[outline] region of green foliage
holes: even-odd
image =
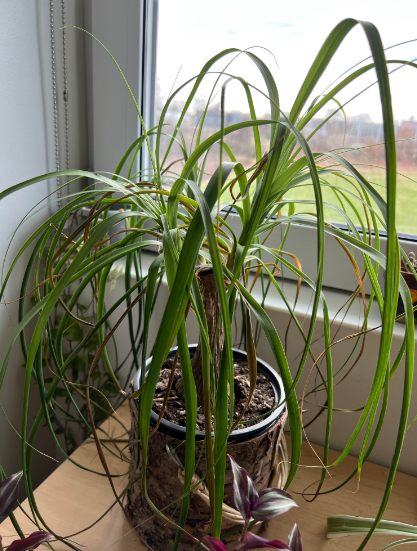
[[[383,322],[379,351],[369,396],[356,425],[333,467],[345,458],[359,439],[363,438],[356,472],[360,474],[362,465],[374,447],[386,413],[389,382],[403,353],[405,362],[402,408],[391,466],[380,510],[359,549],[363,548],[380,521],[389,498],[407,426],[414,364],[414,327],[413,310],[408,288],[400,274],[400,249],[396,228],[396,149],[387,64],[377,28],[369,23],[361,23],[372,52],[372,63],[351,73],[324,95],[312,100],[311,96],[342,40],[358,22],[350,18],[337,25],[324,43],[302,85],[288,117],[280,109],[278,87],[265,63],[250,51],[225,50],[207,62],[198,76],[181,86],[169,97],[156,128],[148,129],[131,145],[112,176],[75,170],[54,172],[29,180],[0,193],[0,200],[40,181],[58,177],[89,178],[96,185],[73,195],[71,201],[46,220],[22,246],[4,279],[1,296],[24,251],[32,251],[23,279],[21,297],[35,287],[34,301],[25,314],[26,299],[20,299],[18,323],[0,371],[1,390],[14,343],[19,338],[26,359],[22,430],[22,462],[26,486],[35,522],[49,530],[36,504],[31,485],[33,446],[43,420],[66,458],[55,435],[62,430],[69,450],[77,444],[73,426],[79,426],[84,436],[93,434],[100,454],[102,446],[95,424],[111,413],[109,400],[118,405],[135,369],[145,366],[151,317],[161,279],[165,276],[170,290],[153,347],[151,366],[140,390],[138,443],[143,463],[143,489],[153,510],[168,521],[147,495],[146,478],[150,414],[160,370],[174,339],[178,340],[183,370],[187,420],[186,460],[178,542],[187,517],[188,499],[195,467],[194,430],[197,405],[194,380],[187,356],[186,313],[191,306],[197,316],[203,353],[204,409],[207,420],[215,415],[214,442],[208,430],[206,439],[207,479],[212,504],[212,536],[220,537],[227,440],[233,425],[233,397],[232,322],[236,310],[244,309],[246,346],[249,351],[262,330],[272,351],[285,388],[291,438],[291,462],[287,488],[293,482],[300,461],[302,429],[298,397],[302,391],[299,382],[309,358],[318,312],[323,313],[326,349],[323,355],[326,366],[320,385],[327,393],[324,465],[328,462],[333,406],[333,372],[330,323],[323,286],[325,239],[335,238],[349,246],[349,260],[358,275],[358,286],[361,292],[365,275],[358,273],[356,259],[362,256],[373,291],[366,303],[363,332],[375,297]],[[307,138],[301,132],[313,115],[353,81],[372,68],[376,71],[383,113],[386,154],[386,196],[338,151],[312,153]],[[187,144],[180,131],[182,122],[207,73],[229,56],[246,55],[263,78],[266,94],[231,72],[230,63],[220,73],[213,91],[221,90],[221,130],[206,136],[204,124],[208,106],[197,125],[193,145]],[[194,268],[203,259],[212,265],[220,302],[225,341],[218,381],[212,375],[214,350],[209,350],[208,327]],[[264,308],[265,297],[270,285],[278,289],[305,344],[294,374],[290,371],[282,340]],[[314,290],[309,326],[304,330],[273,273],[283,265]],[[317,232],[317,273],[314,281],[305,274],[298,259],[285,248],[285,239],[294,221]],[[236,80],[245,90],[251,120],[224,126],[224,103],[230,81]],[[253,132],[256,166],[245,168],[236,158],[228,140],[245,128]],[[389,353],[392,339],[398,291],[405,305],[406,327],[402,351],[391,369]],[[126,359],[114,362],[110,344],[114,333],[126,316],[131,348]],[[187,84],[194,85],[174,130],[165,121],[171,102]],[[122,177],[121,172],[145,145],[151,158],[152,170]],[[35,381],[43,405],[31,427],[28,416],[29,393]],[[271,118],[257,119],[253,98],[255,89],[269,98]],[[261,304],[252,296],[247,274],[251,266],[261,278],[265,296]],[[111,296],[111,305],[106,302],[106,286],[124,273],[125,291],[122,297]],[[203,177],[207,157],[214,154],[214,146],[220,146],[217,167],[206,185]],[[142,250],[151,247],[160,251],[146,275],[141,272]],[[281,249],[270,247],[264,238],[286,223]],[[262,156],[258,129],[264,126],[271,130],[268,151]],[[339,229],[325,218],[330,208],[343,218],[348,230]],[[233,206],[242,228],[239,237],[234,234],[227,221]],[[388,242],[386,256],[379,251],[379,228],[387,230]],[[173,150],[182,157],[182,168],[176,173],[168,158]],[[110,318],[123,302],[127,308],[111,327]],[[107,238],[116,225],[125,228],[114,243]],[[72,214],[87,206],[88,216],[78,223]],[[388,273],[383,291],[377,278],[379,267]],[[315,195],[302,195],[305,181],[311,182]],[[324,203],[322,189],[332,190],[334,200]],[[27,343],[25,330],[32,320],[36,324]],[[259,331],[251,329],[250,314],[257,320]],[[349,198],[353,195],[363,208],[363,214]],[[352,337],[354,351],[362,335]],[[129,360],[131,366],[122,377],[122,368]],[[324,468],[316,496],[327,473]],[[116,203],[125,210],[114,212]],[[336,184],[328,176],[338,176]],[[152,150],[150,136],[156,140]]]
[[[328,537],[333,538],[368,533],[373,527],[375,520],[369,518],[355,517],[343,515],[336,515],[328,517],[327,523]],[[385,521],[381,521],[374,531],[378,534],[397,537],[402,536],[409,536],[405,539],[398,540],[389,544],[381,550],[384,551],[400,545],[407,544],[417,543],[417,527],[399,522]]]

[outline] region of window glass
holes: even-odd
[[[328,34],[338,22],[349,16],[374,23],[379,29],[385,48],[417,38],[415,27],[417,4],[414,0],[398,0],[394,11],[392,5],[375,0],[342,2],[323,0],[316,2],[279,3],[275,0],[213,0],[209,3],[193,0],[159,0],[156,115],[158,120],[163,105],[171,92],[199,73],[204,63],[214,55],[227,48],[247,48],[267,63],[278,85],[282,111],[288,113],[311,64]],[[371,86],[375,79],[375,71],[370,71],[336,96],[337,102],[330,103],[310,121],[302,133],[307,137],[335,110],[344,105],[342,109],[314,134],[310,141],[313,152],[339,149],[372,182],[385,194],[385,158],[383,139],[382,119],[377,86]],[[398,231],[407,234],[417,234],[414,213],[417,207],[417,104],[416,99],[417,69],[391,64],[390,69],[396,134],[398,141]],[[352,31],[339,49],[311,98],[322,93],[340,76],[369,55],[370,51],[363,30],[358,27]],[[181,127],[188,147],[196,141],[195,128],[218,77],[218,73],[206,78]],[[231,54],[213,66],[213,72],[222,71],[230,61],[227,73],[241,76],[266,94],[266,88],[253,63],[244,55]],[[240,84],[234,80],[227,88],[225,125],[250,118],[247,100]],[[228,143],[239,161],[248,169],[255,161],[253,134],[249,128],[228,137]],[[227,77],[217,83],[201,139],[220,128],[220,87]],[[348,185],[341,177],[332,175],[323,182],[324,201],[341,206],[340,199],[350,216],[355,219],[354,210],[325,183],[340,186]],[[417,41],[387,49],[386,58],[413,60],[417,57]],[[166,121],[175,124],[191,88],[192,82],[175,96]],[[268,101],[260,92],[253,92],[257,118],[270,118]],[[287,198],[314,198],[311,183],[306,182],[305,186],[295,189]],[[218,165],[219,149],[213,148],[205,166],[206,180]],[[343,218],[332,209],[326,208],[327,220],[343,224]],[[269,127],[260,127],[263,152],[268,149]],[[174,147],[167,164],[181,157]],[[312,206],[296,205],[297,212],[312,211]],[[361,209],[360,201],[354,201],[353,207]],[[351,147],[360,148],[350,152],[345,151]]]

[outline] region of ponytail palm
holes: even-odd
[[[92,412],[95,407],[90,386],[97,364],[103,360],[109,379],[120,386],[118,366],[113,364],[106,348],[119,323],[109,330],[108,319],[120,304],[127,304],[120,321],[139,307],[141,314],[140,332],[132,331],[132,351],[136,364],[143,367],[150,351],[146,345],[158,281],[165,277],[170,291],[158,329],[147,378],[143,369],[139,392],[139,425],[138,444],[146,474],[151,411],[160,370],[176,338],[180,357],[187,426],[184,484],[178,540],[186,519],[192,477],[195,471],[195,424],[198,405],[203,405],[207,423],[214,413],[214,438],[206,431],[207,486],[211,495],[212,537],[220,537],[227,439],[234,426],[232,322],[238,303],[243,304],[251,390],[256,383],[255,332],[251,319],[259,324],[271,349],[284,384],[291,440],[291,461],[286,488],[292,484],[300,461],[302,434],[298,385],[309,356],[319,310],[324,316],[326,374],[322,383],[327,392],[326,427],[323,463],[328,469],[345,459],[365,428],[357,472],[372,451],[384,421],[390,380],[403,354],[405,358],[403,402],[393,458],[380,510],[360,549],[365,545],[382,516],[390,494],[406,430],[414,364],[414,330],[413,309],[408,288],[400,274],[400,257],[407,259],[398,242],[396,227],[396,149],[388,70],[391,63],[414,65],[411,61],[386,60],[379,33],[372,24],[346,19],[336,26],[323,45],[305,79],[288,115],[281,112],[278,88],[267,65],[251,51],[225,50],[206,63],[199,74],[174,92],[165,104],[157,127],[144,130],[123,157],[114,174],[70,170],[51,173],[24,182],[1,193],[0,200],[42,180],[62,177],[91,179],[95,184],[71,196],[69,202],[46,220],[24,244],[3,280],[2,297],[19,257],[27,250],[33,251],[22,284],[22,296],[36,286],[35,303],[25,315],[22,298],[19,321],[0,371],[0,389],[6,373],[12,346],[20,338],[26,359],[22,433],[22,466],[33,517],[38,526],[50,531],[37,507],[31,484],[32,459],[38,429],[45,420],[56,440],[50,417],[58,389],[64,390],[73,402],[78,420],[93,433],[106,472],[111,482]],[[332,466],[328,462],[333,405],[333,376],[330,322],[325,296],[322,290],[325,240],[334,237],[346,246],[363,294],[363,281],[354,256],[362,257],[373,291],[366,301],[364,329],[375,297],[382,320],[381,339],[369,396],[354,430],[346,439],[346,446]],[[368,71],[375,69],[382,107],[386,157],[386,194],[385,198],[342,154],[333,151],[313,153],[302,131],[317,112],[334,99],[335,95]],[[247,274],[251,266],[279,290],[305,342],[295,374],[291,374],[282,341],[264,306],[251,294]],[[352,72],[322,96],[310,98],[333,56],[349,32],[358,24],[364,29],[372,54],[372,62]],[[205,77],[214,73],[221,77],[221,128],[203,140],[203,130],[209,102],[196,128],[194,145],[190,150],[181,133],[181,124]],[[287,229],[294,222],[317,232],[317,273],[314,280],[306,275],[290,251],[270,247],[264,237],[286,223]],[[289,269],[313,290],[311,317],[305,333],[273,274],[280,265]],[[252,92],[264,93],[233,73],[230,63],[221,73],[212,67],[229,56],[245,55],[255,65],[263,79],[270,106],[270,118],[257,119]],[[68,376],[71,364],[94,337],[99,339],[89,370],[86,389],[82,391],[89,416],[84,416],[73,397],[75,388]],[[215,332],[224,335],[216,351],[210,313],[205,310],[195,266],[210,265],[215,282],[219,311]],[[225,127],[224,104],[230,82],[237,80],[246,93],[250,119]],[[204,395],[198,394],[189,354],[185,320],[191,308],[198,320],[201,353],[200,366]],[[245,168],[235,157],[228,138],[247,127],[253,132],[255,166]],[[392,368],[389,355],[395,319],[395,308],[399,291],[405,306],[406,329],[402,349]],[[116,262],[126,262],[126,290],[112,305],[105,304],[106,278]],[[294,215],[293,203],[284,197],[310,179],[314,189],[314,215]],[[80,294],[91,286],[97,307],[93,321],[77,317],[72,311]],[[170,104],[187,84],[193,86],[174,130],[165,123]],[[122,170],[131,164],[141,148],[148,149],[152,170],[122,177]],[[64,332],[76,321],[86,326],[83,338],[67,355],[63,352]],[[35,380],[43,405],[31,427],[28,418],[29,394]],[[341,176],[333,204],[323,202],[322,188],[329,173]],[[206,185],[202,183],[206,160],[214,145],[219,145],[219,164]],[[139,268],[142,251],[157,246],[159,252],[144,275]],[[347,231],[326,221],[324,207],[335,209],[346,221]],[[172,147],[182,153],[182,170],[175,172],[167,160]],[[363,204],[364,215],[354,208],[355,220],[339,205],[351,205],[352,194]],[[76,228],[68,229],[73,211],[88,209],[88,216]],[[46,385],[42,362],[44,356],[50,358],[55,377]],[[51,319],[58,304],[65,309],[56,332],[51,331]],[[264,156],[261,149],[260,128],[270,127],[269,146]],[[387,234],[387,255],[379,251],[379,229],[382,225]],[[123,226],[120,240],[112,243],[107,234],[118,224]],[[231,215],[239,218],[241,232],[235,236],[229,223]],[[37,323],[27,344],[24,331],[31,319]],[[377,278],[379,267],[387,272],[383,291]],[[311,212],[311,200],[297,199]],[[137,269],[136,281],[131,282],[132,265]],[[62,295],[70,292],[72,297],[64,304]],[[162,151],[162,140],[168,138],[168,148]],[[261,260],[266,252],[273,263]],[[142,490],[147,494],[145,473]],[[211,375],[217,362],[217,378]],[[327,471],[323,470],[319,491]]]

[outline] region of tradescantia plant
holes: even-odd
[[[22,471],[7,478],[0,483],[0,523],[7,518],[16,506],[18,497],[18,485],[23,475]],[[7,546],[7,550],[12,551],[29,551],[35,549],[44,543],[54,539],[53,535],[45,531],[37,531],[25,538],[22,534],[22,539],[17,539]],[[1,534],[0,536],[0,551],[3,551]]]
[[[150,417],[160,371],[176,338],[180,357],[186,417],[185,467],[176,549],[184,531],[197,464],[195,456],[197,407],[203,406],[207,427],[214,416],[214,439],[209,429],[205,434],[206,471],[203,478],[209,489],[211,538],[220,539],[228,437],[235,427],[233,382],[232,321],[237,308],[243,307],[245,322],[245,345],[248,356],[251,396],[256,382],[254,319],[267,339],[283,381],[291,441],[291,460],[285,490],[294,481],[300,461],[302,433],[298,385],[308,360],[319,309],[323,312],[325,344],[323,355],[326,367],[321,386],[326,392],[326,426],[322,476],[315,495],[319,495],[327,470],[343,461],[359,438],[363,438],[356,471],[358,477],[378,438],[386,412],[390,382],[403,356],[405,360],[402,408],[391,465],[379,511],[359,549],[363,549],[381,519],[391,491],[407,426],[414,364],[414,329],[413,308],[408,289],[400,273],[400,256],[417,276],[398,240],[396,228],[396,147],[389,78],[390,67],[400,64],[417,67],[412,61],[386,60],[379,33],[373,24],[346,18],[333,29],[317,55],[287,115],[281,111],[278,88],[267,65],[251,51],[224,50],[207,62],[199,74],[170,95],[156,127],[148,129],[131,91],[142,127],[142,135],[130,145],[113,174],[72,170],[55,172],[27,180],[0,193],[0,200],[44,180],[60,177],[75,179],[88,178],[94,184],[70,196],[70,200],[41,225],[23,245],[3,279],[1,298],[22,254],[30,250],[30,258],[23,279],[19,321],[0,370],[0,391],[8,368],[12,346],[19,338],[26,358],[21,453],[25,486],[36,526],[50,530],[37,505],[31,482],[32,459],[38,430],[44,421],[66,458],[54,433],[52,420],[58,409],[58,392],[65,393],[72,407],[71,415],[94,436],[101,461],[113,488],[93,412],[104,405],[94,400],[94,374],[100,365],[122,396],[127,386],[121,383],[110,353],[110,341],[123,319],[128,318],[134,364],[141,370],[140,388],[133,397],[138,399],[138,432],[135,441],[143,470],[143,492],[155,513],[169,523],[170,519],[150,502],[146,479],[150,432]],[[364,321],[360,332],[353,336],[354,347],[366,330],[370,309],[378,307],[382,320],[381,339],[368,399],[339,457],[329,466],[329,450],[333,408],[332,342],[326,298],[322,288],[325,239],[336,238],[349,253],[364,303]],[[374,69],[382,107],[386,164],[385,197],[345,156],[343,149],[313,153],[307,137],[303,133],[310,119],[350,84]],[[251,295],[248,274],[252,267],[280,292],[305,343],[294,377],[290,371],[282,340],[261,302]],[[360,24],[373,54],[368,64],[356,67],[323,94],[311,98],[331,59],[349,32]],[[285,233],[281,248],[270,247],[265,237],[285,223],[289,229],[294,222],[317,231],[317,276],[312,279],[305,274],[291,252],[285,250]],[[285,266],[312,289],[313,297],[309,327],[305,333],[274,275],[278,267]],[[219,77],[197,126],[192,144],[186,143],[180,126],[208,73]],[[224,103],[231,81],[237,81],[246,92],[250,119],[226,127]],[[214,327],[209,328],[212,312],[204,307],[195,267],[205,265],[212,267],[220,312]],[[264,80],[266,94],[232,73],[231,61],[219,72],[212,67],[229,56],[243,56],[252,61]],[[165,276],[170,293],[159,324],[149,369],[145,375],[151,315],[158,283]],[[229,140],[245,128],[253,132],[255,165],[245,168],[235,156]],[[200,333],[201,358],[198,369],[190,363],[185,321],[190,309],[195,313]],[[110,305],[104,300],[108,276],[116,262],[125,262],[125,292]],[[405,307],[405,333],[401,350],[392,364],[389,356],[399,291]],[[97,342],[82,389],[70,378],[71,366],[95,338]],[[205,137],[205,117],[218,85],[221,93],[220,129]],[[245,502],[236,505],[243,517],[260,515],[258,508],[277,492],[254,493],[253,487]],[[307,208],[305,215],[294,215],[293,202],[285,199],[287,193],[301,187],[311,181],[315,199],[296,199]],[[170,105],[187,84],[193,87],[173,129],[166,121]],[[93,318],[87,320],[73,312],[78,300],[90,288],[95,306]],[[28,409],[30,390],[35,380],[42,406],[33,424],[29,427]],[[254,90],[269,97],[270,117],[258,120],[253,99]],[[78,342],[66,351],[63,344],[65,333],[76,322],[86,327]],[[219,147],[219,164],[207,183],[203,180],[207,159],[215,145]],[[142,147],[148,150],[151,169],[133,174],[134,161]],[[157,247],[158,253],[145,274],[141,271],[141,251]],[[347,230],[327,222],[324,207],[337,211],[346,221]],[[87,208],[87,217],[74,228],[69,223],[73,212]],[[127,308],[111,329],[105,324],[122,303]],[[239,549],[247,549],[256,544],[256,536],[247,532]],[[35,288],[35,304],[25,313],[25,294]],[[270,130],[267,151],[263,155],[260,132],[265,127]],[[334,191],[336,201],[324,205],[322,193],[324,187]],[[182,164],[168,164],[169,153],[175,149],[180,152]],[[57,304],[64,310],[55,331],[51,331]],[[380,250],[380,227],[387,235],[386,256]],[[369,299],[364,294],[363,283],[366,275],[373,287]],[[232,214],[240,225],[240,235],[234,233],[229,222]],[[141,310],[139,328],[134,327],[132,315],[135,308]],[[380,269],[386,271],[385,288],[381,289],[377,276]],[[30,321],[36,322],[28,342],[24,333]],[[108,235],[118,225],[119,241],[111,241]],[[341,177],[337,186],[326,180],[331,173]],[[364,260],[365,274],[361,275],[355,258]],[[352,204],[352,195],[362,204],[363,214]],[[348,206],[354,211],[352,217],[345,212]]]
[[[278,515],[286,512],[292,508],[297,506],[288,493],[277,488],[268,488],[258,493],[256,489],[253,481],[249,474],[236,463],[233,458],[229,454],[233,475],[233,483],[234,501],[236,508],[241,514],[245,522],[246,530],[252,518],[256,521],[267,522]]]
[[[23,473],[19,472],[7,478],[0,483],[0,522],[6,519],[16,506],[17,501],[18,497],[18,490],[19,482],[23,475]]]
[[[288,493],[277,488],[268,488],[258,493],[252,480],[248,473],[243,469],[229,456],[233,472],[234,503],[236,508],[242,515],[245,522],[240,539],[236,544],[236,551],[262,548],[283,549],[289,551],[302,551],[302,545],[300,533],[296,523],[288,536],[288,545],[280,540],[268,540],[248,531],[251,522],[258,521],[267,522],[277,516],[286,512],[297,505]],[[203,541],[210,551],[228,551],[223,542],[213,536],[206,536]]]
[[[302,551],[301,539],[297,525],[295,524],[288,537],[288,545],[280,540],[269,540],[256,535],[248,531],[241,540],[236,545],[236,551],[242,551],[252,549],[282,549],[288,551]],[[226,546],[221,541],[214,537],[206,536],[203,541],[210,551],[227,551]]]
[[[11,544],[7,546],[7,551],[31,551],[39,547],[41,544],[46,543],[54,539],[53,535],[47,532],[43,531],[36,531],[29,536],[25,538],[14,540]],[[0,551],[3,551],[1,535],[0,538]]]

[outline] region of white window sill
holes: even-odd
[[[334,330],[342,323],[345,328],[353,332],[360,331],[364,316],[362,299],[359,295],[345,316],[346,308],[339,312],[340,308],[349,300],[352,293],[324,286],[323,291],[327,304],[331,323],[334,319],[333,326]],[[311,313],[313,298],[313,290],[306,284],[302,282],[295,312],[300,322],[306,324]],[[289,316],[287,307],[273,284],[271,284],[265,302],[265,308]],[[297,285],[296,281],[277,276],[276,280],[289,303],[293,307],[296,295]],[[368,329],[377,328],[371,333],[376,334],[381,333],[381,319],[378,305],[375,300],[368,319]],[[143,252],[142,257],[142,267],[145,275],[156,254],[151,252]],[[262,301],[262,285],[259,277],[251,293],[260,304]],[[394,338],[404,338],[404,324],[396,322],[394,326]],[[323,314],[320,308],[316,319],[323,320]],[[268,278],[264,275],[264,288],[268,282]],[[249,288],[254,276],[251,273]],[[136,276],[132,270],[132,277]]]

